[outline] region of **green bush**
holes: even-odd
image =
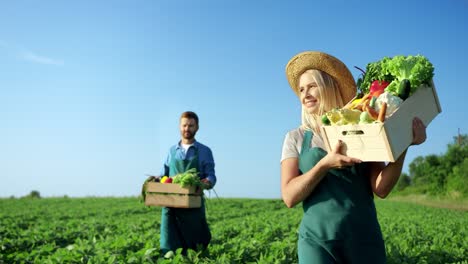
[[[405,185],[408,181],[403,174],[394,191],[401,192],[403,191],[407,194],[411,193],[420,194],[425,194],[433,196],[447,196],[451,198],[457,198],[468,197],[468,185],[466,185],[468,178],[468,167],[467,163],[468,155],[468,135],[464,135],[454,138],[453,144],[448,144],[446,153],[439,155],[434,155],[420,156],[416,158],[409,164],[410,180],[409,185]]]
[[[36,190],[34,190],[30,192],[31,193],[24,197],[26,198],[30,198],[37,199],[41,198],[40,192]]]
[[[468,158],[465,158],[463,163],[459,165],[454,167],[452,172],[447,177],[447,195],[453,198],[459,198],[468,197],[468,162]]]

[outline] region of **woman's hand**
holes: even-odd
[[[407,150],[405,150],[398,158],[395,162],[389,162],[386,166],[381,163],[370,163],[371,186],[374,193],[381,198],[385,198],[391,191],[395,185],[396,185],[401,174]],[[411,145],[418,145],[426,141],[426,128],[420,118],[415,117],[413,120],[412,128],[413,132],[413,140]]]
[[[423,123],[422,120],[417,117],[416,116],[413,120],[413,127],[412,125],[413,131],[413,140],[411,145],[418,145],[423,143],[426,139],[426,128]]]
[[[323,163],[326,167],[330,169],[335,168],[342,168],[346,166],[351,166],[355,164],[356,163],[361,163],[362,161],[356,158],[349,157],[341,153],[341,149],[343,145],[343,143],[340,139],[339,141],[336,145],[333,151],[329,152],[320,162],[324,162]]]

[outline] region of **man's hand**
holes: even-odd
[[[211,182],[207,179],[206,178],[204,179],[199,180],[201,181],[201,186],[197,188],[196,193],[196,194],[200,194],[199,195],[203,193],[203,190],[207,189],[211,189],[212,187],[212,186]]]
[[[211,189],[212,187],[212,185],[210,181],[206,178],[205,179],[201,179],[202,184],[202,188],[205,189]]]
[[[147,174],[147,176],[149,176],[146,180],[146,182],[159,182],[161,177],[160,176],[156,176]]]

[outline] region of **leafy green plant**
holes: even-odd
[[[187,255],[182,255],[180,250],[176,252],[172,259],[164,259],[159,252],[159,230],[161,210],[157,207],[146,207],[141,205],[135,197],[121,198],[46,198],[34,200],[24,199],[0,199],[0,263],[210,263],[214,264],[233,263],[297,263],[297,232],[303,213],[301,207],[287,208],[280,199],[207,199],[207,217],[212,233],[212,241],[207,251],[195,251],[189,250]],[[399,202],[383,200],[376,200],[377,212],[386,244],[388,263],[466,263],[468,251],[468,221],[467,212],[431,208]]]
[[[184,188],[190,186],[201,186],[202,184],[198,175],[197,169],[193,168],[188,170],[183,173],[175,175],[173,178],[173,183],[178,184],[182,187]]]

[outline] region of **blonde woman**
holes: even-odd
[[[358,159],[341,154],[341,143],[337,144],[332,152],[326,152],[319,128],[321,115],[333,108],[342,107],[356,95],[355,82],[349,70],[340,60],[326,53],[314,51],[306,51],[298,54],[291,59],[285,68],[289,84],[300,100],[302,107],[302,126],[288,132],[284,140],[281,161],[281,192],[284,203],[290,208],[302,202],[304,213],[299,229],[298,248],[299,263],[386,263],[385,249],[373,199],[374,194],[383,199],[388,195],[398,180],[401,173],[406,151],[394,162],[386,164],[382,162],[362,162]],[[413,123],[413,145],[420,144],[426,140],[426,131],[422,121],[416,118]]]

